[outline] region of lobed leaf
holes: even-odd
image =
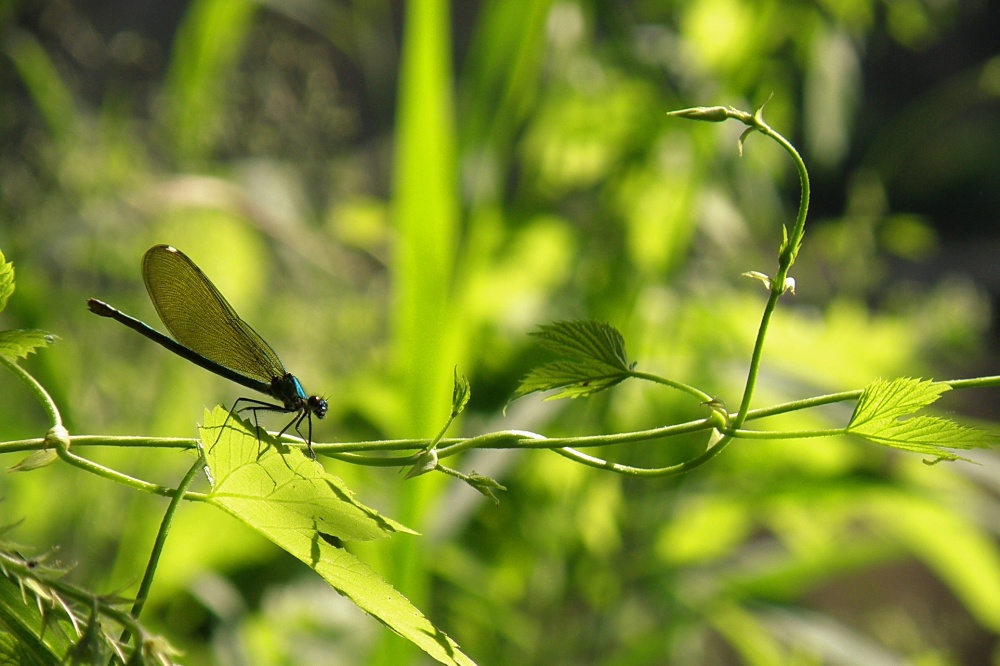
[[[541,326],[533,335],[537,337],[541,346],[570,359],[551,362],[534,369],[524,377],[515,393],[515,399],[534,392],[557,390],[558,392],[546,399],[573,398],[587,396],[615,385],[630,377],[634,364],[629,365],[623,337],[615,328],[604,322],[588,321],[565,321]]]
[[[214,480],[210,501],[270,540],[309,566],[341,594],[391,629],[412,642],[443,664],[475,665],[450,638],[436,627],[400,593],[351,553],[332,544],[336,540],[369,540],[412,531],[356,501],[340,479],[327,473],[321,464],[306,457],[301,450],[283,445],[263,431],[259,440],[247,422],[228,415],[226,410],[218,407],[206,416],[200,435],[210,476]]]
[[[943,460],[963,459],[949,449],[966,450],[990,446],[997,440],[994,436],[982,430],[958,424],[946,418],[927,416],[904,417],[935,402],[950,387],[945,384],[910,378],[898,378],[890,381],[880,379],[868,384],[858,402],[847,431],[874,443],[931,456]]]
[[[0,331],[0,354],[11,360],[25,357],[40,347],[54,343],[59,337],[44,331],[33,329],[19,329],[15,330]]]
[[[625,373],[630,370],[625,349],[624,339],[618,330],[604,322],[590,320],[558,321],[557,322],[540,326],[538,331],[531,333],[543,348],[573,359],[600,363],[617,368]]]
[[[327,473],[321,464],[309,459],[298,449],[283,445],[262,430],[259,439],[248,423],[217,407],[213,412],[207,413],[201,436],[211,477],[214,481],[210,496],[213,503],[245,522],[263,525],[276,532],[316,531],[348,541],[384,538],[398,531],[413,532],[354,500],[353,494],[340,479]]]
[[[891,381],[880,379],[875,380],[867,386],[857,404],[851,419],[851,428],[859,430],[866,428],[879,428],[877,424],[883,421],[893,421],[932,404],[945,392],[951,390],[947,384],[912,378],[898,378]]]
[[[555,361],[531,370],[522,380],[515,394],[515,398],[534,392],[558,390],[558,392],[546,398],[547,400],[584,397],[611,387],[627,379],[630,374],[608,366],[594,363],[590,364],[571,361]]]

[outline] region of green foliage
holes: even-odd
[[[348,551],[332,544],[334,539],[352,541],[384,538],[398,532],[413,532],[356,501],[343,483],[297,449],[289,450],[264,433],[259,441],[246,422],[233,418],[222,407],[206,414],[201,439],[210,477],[215,481],[208,500],[266,537],[314,570],[336,590],[391,629],[414,643],[443,664],[473,664],[449,637],[430,623],[409,601]]]
[[[0,332],[0,354],[11,361],[25,357],[40,347],[54,343],[57,338],[53,335],[40,330],[7,330]],[[9,300],[15,289],[15,280],[13,262],[7,262],[2,253],[0,253],[0,312],[5,309]]]
[[[119,598],[95,595],[61,581],[67,571],[47,563],[48,557],[27,560],[6,544],[0,544],[0,663],[24,664],[30,666],[56,664],[106,664],[112,656],[131,663],[156,663],[162,666],[170,666],[177,652],[163,639],[149,634],[118,608],[126,602]],[[140,638],[131,642],[114,638],[114,633],[125,627]]]
[[[29,543],[58,545],[85,588],[131,593],[146,563],[143,622],[176,643],[192,666],[254,658],[260,663],[408,663],[422,658],[411,639],[438,658],[472,654],[482,663],[815,663],[834,660],[961,663],[1000,632],[1000,555],[985,516],[995,511],[988,435],[931,413],[942,386],[960,401],[997,378],[945,381],[871,379],[972,372],[991,313],[980,290],[963,279],[927,286],[897,279],[891,268],[933,256],[938,240],[911,196],[963,183],[989,193],[996,63],[984,63],[913,99],[895,117],[867,108],[872,40],[927,49],[969,8],[946,3],[893,3],[881,22],[878,3],[716,0],[694,3],[483,2],[466,12],[441,2],[407,4],[401,27],[387,3],[257,3],[199,0],[190,4],[168,48],[139,30],[107,35],[85,6],[0,11],[4,124],[0,154],[0,213],[21,281],[0,338],[0,360],[21,382],[1,382],[0,452],[26,459],[0,481],[3,514],[26,518],[20,532]],[[105,296],[151,315],[135,271],[143,248],[162,241],[191,249],[308,385],[325,391],[332,411],[317,430],[317,453],[342,481],[331,480],[287,438],[281,444],[211,415],[205,445],[221,432],[240,453],[215,479],[235,492],[219,500],[177,481],[191,465],[193,415],[238,393],[85,313],[86,297]],[[808,187],[797,149],[774,150],[772,125],[795,137],[824,188],[824,221],[803,235],[807,195],[791,220],[789,156]],[[77,624],[53,656],[110,654],[95,637],[94,594],[79,588]],[[54,639],[18,593],[3,612],[26,613],[28,646]],[[410,638],[346,615],[336,588]],[[170,653],[147,631],[133,662]],[[29,659],[0,631],[0,659]],[[544,391],[591,399],[540,403],[527,394]],[[21,361],[51,339],[33,327],[60,332],[60,346]],[[962,460],[956,451],[983,465],[921,465],[921,458]],[[748,288],[734,277],[751,270],[770,291]],[[525,332],[551,319],[533,338],[553,360],[541,360]],[[415,609],[420,608],[462,645],[461,653]],[[745,123],[741,128],[682,122],[677,117]],[[401,527],[379,514],[391,515],[428,536],[392,533]],[[372,537],[338,549],[336,532]],[[0,292],[8,300],[13,277],[0,270]],[[773,91],[766,123],[756,105]],[[147,543],[166,542],[150,565]],[[381,513],[355,502],[350,487]]]
[[[628,361],[623,337],[615,328],[603,322],[585,321],[566,321],[540,326],[538,331],[533,333],[541,346],[569,360],[551,362],[532,370],[521,382],[514,397],[521,397],[534,392],[554,390],[559,391],[546,399],[575,398],[588,396],[611,387],[627,379],[634,368]]]
[[[38,348],[55,341],[56,337],[43,331],[31,330],[0,331],[0,354],[12,361],[26,356]],[[6,261],[0,252],[0,311],[6,308],[7,303],[15,288],[14,269],[12,263]]]
[[[0,354],[11,360],[19,358],[24,358],[39,348],[54,343],[57,337],[44,331],[36,330],[0,331]]]
[[[890,380],[876,380],[866,387],[858,402],[847,431],[878,444],[933,456],[935,461],[961,459],[946,449],[963,449],[984,448],[996,443],[995,437],[981,430],[960,425],[942,417],[920,416],[903,418],[935,402],[943,392],[950,390],[948,384],[905,378]]]
[[[454,379],[452,395],[452,402],[451,419],[457,418],[465,409],[471,397],[471,386],[468,379],[465,375],[459,375],[456,367],[454,374]]]
[[[363,541],[386,538],[395,532],[413,532],[357,502],[339,479],[325,472],[323,468],[297,449],[288,449],[263,432],[260,441],[247,423],[231,417],[225,409],[217,408],[206,416],[202,430],[202,439],[209,477],[214,480],[210,500],[214,504],[259,530],[266,530],[281,546],[290,536],[282,538],[283,534],[311,535],[309,541],[318,541],[321,535],[352,541]],[[308,559],[309,552],[298,553]]]
[[[14,292],[15,284],[13,264],[5,259],[0,252],[0,311],[6,308],[8,300]]]

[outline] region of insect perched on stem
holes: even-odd
[[[185,254],[168,245],[155,245],[145,253],[142,263],[142,275],[150,298],[161,320],[172,335],[173,339],[98,299],[88,299],[88,308],[96,314],[114,319],[186,359],[222,377],[269,396],[281,404],[276,404],[245,397],[238,398],[229,413],[252,412],[256,421],[258,412],[295,413],[294,417],[278,434],[279,438],[292,427],[302,436],[300,426],[304,420],[308,425],[308,436],[304,436],[309,456],[316,459],[312,447],[312,416],[322,420],[328,411],[327,400],[318,396],[308,396],[297,378],[288,372],[272,348],[242,319],[208,278]],[[247,404],[237,410],[239,403]]]

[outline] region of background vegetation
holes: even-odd
[[[722,0],[630,2],[488,0],[480,3],[194,0],[188,3],[7,2],[0,9],[0,246],[19,274],[2,327],[37,327],[62,339],[25,362],[61,404],[70,432],[191,436],[204,406],[233,401],[239,390],[85,310],[85,298],[96,296],[154,323],[139,275],[139,257],[153,243],[175,244],[198,263],[308,387],[331,399],[317,441],[430,436],[447,416],[453,367],[469,375],[473,395],[461,431],[525,428],[556,435],[581,435],[670,424],[696,416],[685,400],[655,387],[626,384],[591,399],[549,404],[528,397],[501,414],[520,377],[543,357],[525,333],[552,319],[603,318],[622,330],[639,365],[736,401],[766,294],[739,273],[772,270],[781,225],[793,219],[798,191],[794,168],[776,146],[751,138],[741,160],[735,152],[740,128],[667,120],[665,111],[697,104],[767,105],[768,122],[799,145],[814,175],[814,211],[795,273],[799,295],[783,301],[770,332],[756,405],[863,386],[878,376],[951,377],[990,373],[995,269],[1000,73],[996,47],[997,7],[987,2]],[[1000,551],[996,548],[1000,460],[990,451],[973,454],[979,464],[936,465],[848,439],[738,443],[708,466],[671,481],[630,479],[583,468],[550,453],[471,452],[461,465],[498,478],[508,487],[498,508],[466,486],[433,474],[406,481],[396,472],[325,463],[369,504],[424,534],[355,549],[482,664],[841,663],[1000,663]],[[144,619],[198,664],[406,663],[421,657],[276,548],[210,508],[183,506],[171,535]],[[24,519],[13,537],[74,566],[69,579],[97,591],[133,593],[166,502],[56,464],[34,472],[0,476],[0,526]],[[192,460],[176,452],[94,449],[85,455],[158,483],[175,486]],[[0,440],[38,437],[50,426],[23,384],[0,380]],[[634,464],[663,465],[693,456],[703,440],[602,452]],[[995,393],[952,392],[944,407],[994,418]],[[843,407],[781,425],[804,428],[844,424],[851,407]]]

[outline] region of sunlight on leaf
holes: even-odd
[[[39,348],[54,343],[59,337],[44,331],[32,329],[21,329],[17,330],[0,331],[0,354],[12,360],[25,357]]]
[[[567,357],[586,361],[590,360],[618,368],[624,371],[629,370],[624,341],[617,329],[607,323],[595,321],[561,321],[539,327],[539,331],[532,333],[542,347]]]
[[[618,330],[604,322],[588,321],[565,321],[541,326],[539,331],[532,333],[544,349],[566,356],[569,360],[551,362],[534,369],[522,380],[515,394],[515,399],[536,391],[560,390],[546,399],[587,396],[615,385],[628,378],[635,364],[628,363],[624,340]]]
[[[319,462],[309,460],[300,449],[284,446],[262,430],[259,441],[249,424],[235,417],[229,418],[226,410],[219,407],[206,414],[201,439],[210,473],[215,482],[210,495],[211,501],[309,566],[335,589],[359,607],[442,663],[467,665],[472,663],[449,637],[431,624],[408,600],[366,565],[346,550],[332,545],[330,537],[348,540],[370,540],[389,536],[396,532],[414,532],[356,501],[340,479],[327,473]]]
[[[393,532],[413,532],[355,501],[352,494],[338,477],[326,473],[321,464],[311,460],[299,449],[282,445],[262,430],[259,441],[251,426],[234,416],[227,421],[228,412],[218,406],[212,413],[207,413],[201,433],[207,464],[215,483],[210,495],[213,503],[246,522],[280,532],[315,531],[342,539],[364,541],[389,537]]]
[[[933,403],[950,387],[945,384],[909,378],[898,378],[891,381],[876,380],[866,388],[858,402],[847,431],[874,443],[923,454],[945,460],[964,459],[947,449],[969,449],[986,447],[996,442],[996,438],[985,431],[962,425],[941,417],[921,416],[901,418]]]
[[[45,345],[54,343],[57,337],[44,331],[31,329],[0,331],[0,355],[11,360],[25,357],[36,349]],[[0,311],[4,310],[10,297],[14,292],[15,287],[14,268],[12,262],[7,262],[2,252],[0,252]]]

